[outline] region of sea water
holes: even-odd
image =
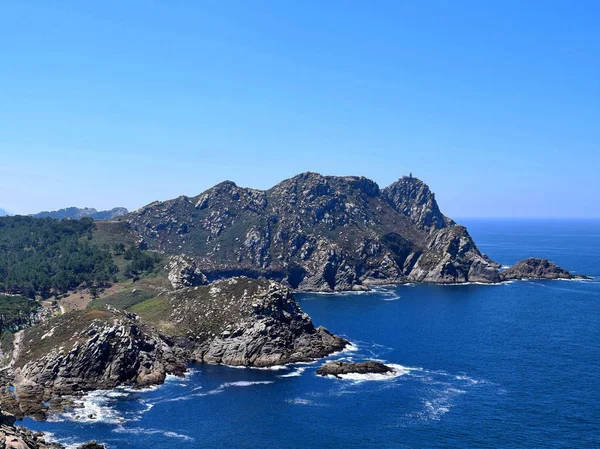
[[[493,285],[436,286],[412,285],[379,288],[365,294],[297,295],[301,305],[315,322],[350,340],[354,345],[329,359],[350,361],[379,360],[395,367],[393,375],[347,376],[343,379],[317,377],[315,370],[323,361],[266,369],[246,369],[194,364],[185,379],[169,377],[165,385],[144,391],[118,389],[111,392],[94,392],[85,399],[83,408],[42,423],[27,419],[23,424],[36,430],[50,432],[54,438],[70,445],[94,439],[114,448],[338,448],[591,448],[600,446],[600,221],[515,221],[463,220],[482,251],[506,266],[529,256],[546,257],[568,269],[595,277],[593,281],[522,281]]]

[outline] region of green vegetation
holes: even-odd
[[[30,325],[32,322],[31,314],[35,312],[39,309],[40,305],[38,302],[21,296],[12,296],[0,295],[0,332],[17,330],[18,328]]]
[[[57,221],[52,219],[37,219],[29,217],[0,217],[0,292],[15,293],[34,298],[36,294],[46,299],[53,294],[64,293],[81,285],[103,287],[109,284],[118,270],[109,251],[91,243],[95,224],[91,219]]]
[[[163,297],[155,297],[134,305],[129,310],[138,315],[146,322],[155,326],[162,331],[169,333],[172,335],[178,335],[183,331],[180,329],[178,330],[173,323],[167,321],[171,311],[171,307],[168,300]]]
[[[126,266],[124,276],[136,280],[138,279],[143,275],[151,273],[155,268],[162,258],[156,253],[143,251],[133,246],[122,252],[124,259],[131,262]],[[112,249],[115,254],[116,254],[124,249],[119,246]]]
[[[143,290],[132,288],[128,288],[119,291],[113,294],[96,299],[87,307],[90,309],[97,309],[102,308],[108,304],[120,309],[128,309],[137,304],[147,300],[155,296],[155,293],[147,290]]]

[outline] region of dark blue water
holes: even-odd
[[[27,419],[25,424],[38,430],[49,431],[62,441],[73,442],[95,439],[108,443],[111,448],[168,448],[191,447],[224,448],[440,448],[463,447],[507,448],[522,447],[569,448],[600,447],[600,222],[467,221],[468,228],[482,250],[499,262],[507,265],[529,256],[546,256],[568,269],[596,277],[593,282],[529,281],[498,285],[436,286],[424,285],[384,288],[369,294],[299,295],[302,307],[319,323],[355,342],[357,349],[332,357],[357,360],[378,359],[405,367],[403,376],[382,380],[340,380],[316,377],[314,370],[320,364],[291,366],[280,370],[235,369],[217,366],[195,366],[186,380],[171,379],[163,386],[147,393],[121,391],[94,395],[87,402],[87,412],[100,413],[101,420],[77,420],[72,414],[59,422],[37,423]]]

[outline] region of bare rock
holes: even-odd
[[[328,362],[320,367],[316,372],[319,375],[324,376],[331,375],[337,377],[346,374],[370,374],[368,373],[377,374],[384,374],[393,372],[393,369],[379,362],[373,361],[369,361],[357,363],[352,363],[336,361],[334,362]]]
[[[587,280],[592,278],[579,275],[575,275],[553,263],[546,259],[534,258],[529,258],[518,262],[511,267],[501,273],[502,280],[527,279],[576,279]]]

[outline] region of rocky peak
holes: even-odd
[[[428,232],[432,232],[455,224],[452,220],[442,214],[436,201],[435,196],[426,184],[420,180],[411,176],[404,176],[383,190],[383,195],[396,210],[410,219],[418,228]]]

